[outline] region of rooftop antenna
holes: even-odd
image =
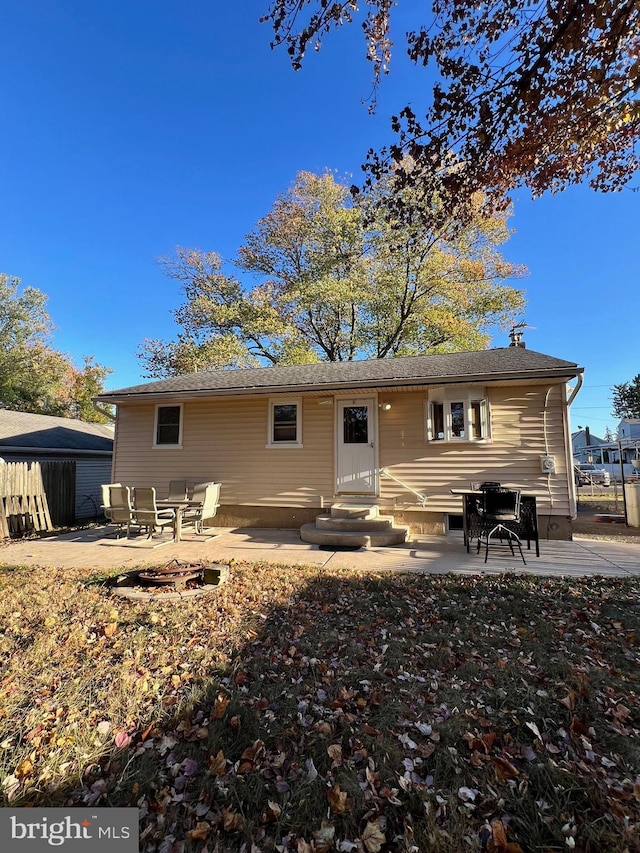
[[[523,321],[512,327],[509,333],[509,337],[511,342],[509,346],[514,347],[526,348],[526,344],[523,340],[524,329],[534,329],[536,328]]]

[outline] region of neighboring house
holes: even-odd
[[[640,475],[640,418],[623,418],[618,425],[618,436],[620,444],[622,448],[622,455],[624,462],[625,476],[629,476],[638,478]],[[633,468],[630,473],[626,473],[629,465]]]
[[[76,519],[91,518],[101,514],[101,494],[100,485],[111,481],[114,428],[108,425],[89,423],[74,419],[19,412],[0,409],[0,456],[5,462],[32,461],[76,461],[75,508]]]
[[[576,462],[589,462],[588,456],[592,453],[594,448],[607,444],[605,440],[598,437],[591,433],[588,426],[572,433],[571,438],[573,456]]]
[[[640,441],[640,418],[624,418],[619,422],[617,433],[619,438],[624,441],[631,440],[635,440]]]
[[[499,349],[387,359],[234,370],[210,370],[102,393],[98,400],[118,406],[113,479],[128,485],[155,485],[160,497],[166,495],[170,479],[214,480],[223,483],[218,521],[221,526],[296,527],[312,519],[334,503],[350,499],[377,504],[415,532],[444,532],[459,521],[462,500],[449,490],[469,487],[470,482],[497,481],[537,496],[541,537],[570,538],[575,506],[569,422],[567,382],[581,375],[582,369],[573,363],[528,350],[519,345]]]
[[[592,463],[600,465],[611,474],[612,479],[621,480],[620,451],[622,450],[623,471],[625,478],[636,478],[640,469],[640,465],[637,461],[640,457],[640,419],[625,418],[620,421],[617,431],[618,438],[612,441],[605,441],[584,430],[572,434],[572,444],[574,461]]]

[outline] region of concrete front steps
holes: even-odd
[[[408,527],[396,526],[393,516],[380,515],[378,505],[347,503],[338,503],[331,506],[330,515],[319,515],[314,522],[303,525],[300,530],[301,539],[306,542],[326,547],[346,548],[373,547],[401,544],[407,539]]]

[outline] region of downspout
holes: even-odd
[[[572,390],[570,395],[566,402],[568,408],[572,403],[583,384],[583,377],[581,373],[577,375],[577,384]]]
[[[565,430],[565,450],[567,461],[567,469],[569,481],[569,495],[571,518],[574,521],[577,517],[577,501],[575,483],[575,478],[573,475],[573,451],[571,445],[571,438],[569,416],[569,408],[583,384],[583,376],[580,372],[577,376],[577,382],[565,402],[563,409],[563,418]],[[569,472],[572,473],[569,479]]]
[[[543,433],[545,449],[545,455],[549,457],[550,451],[548,432],[547,417],[549,398],[552,391],[555,386],[549,386],[545,395],[543,407]],[[553,508],[553,496],[551,488],[551,478],[552,474],[549,470],[547,473],[547,490],[549,501],[549,520],[547,526],[547,538],[549,538],[549,526],[551,523],[551,512]]]

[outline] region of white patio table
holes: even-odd
[[[201,504],[197,501],[188,500],[158,499],[155,503],[160,507],[173,509],[175,513],[174,522],[174,542],[177,543],[181,541],[181,529],[184,510],[192,507],[196,507]]]

